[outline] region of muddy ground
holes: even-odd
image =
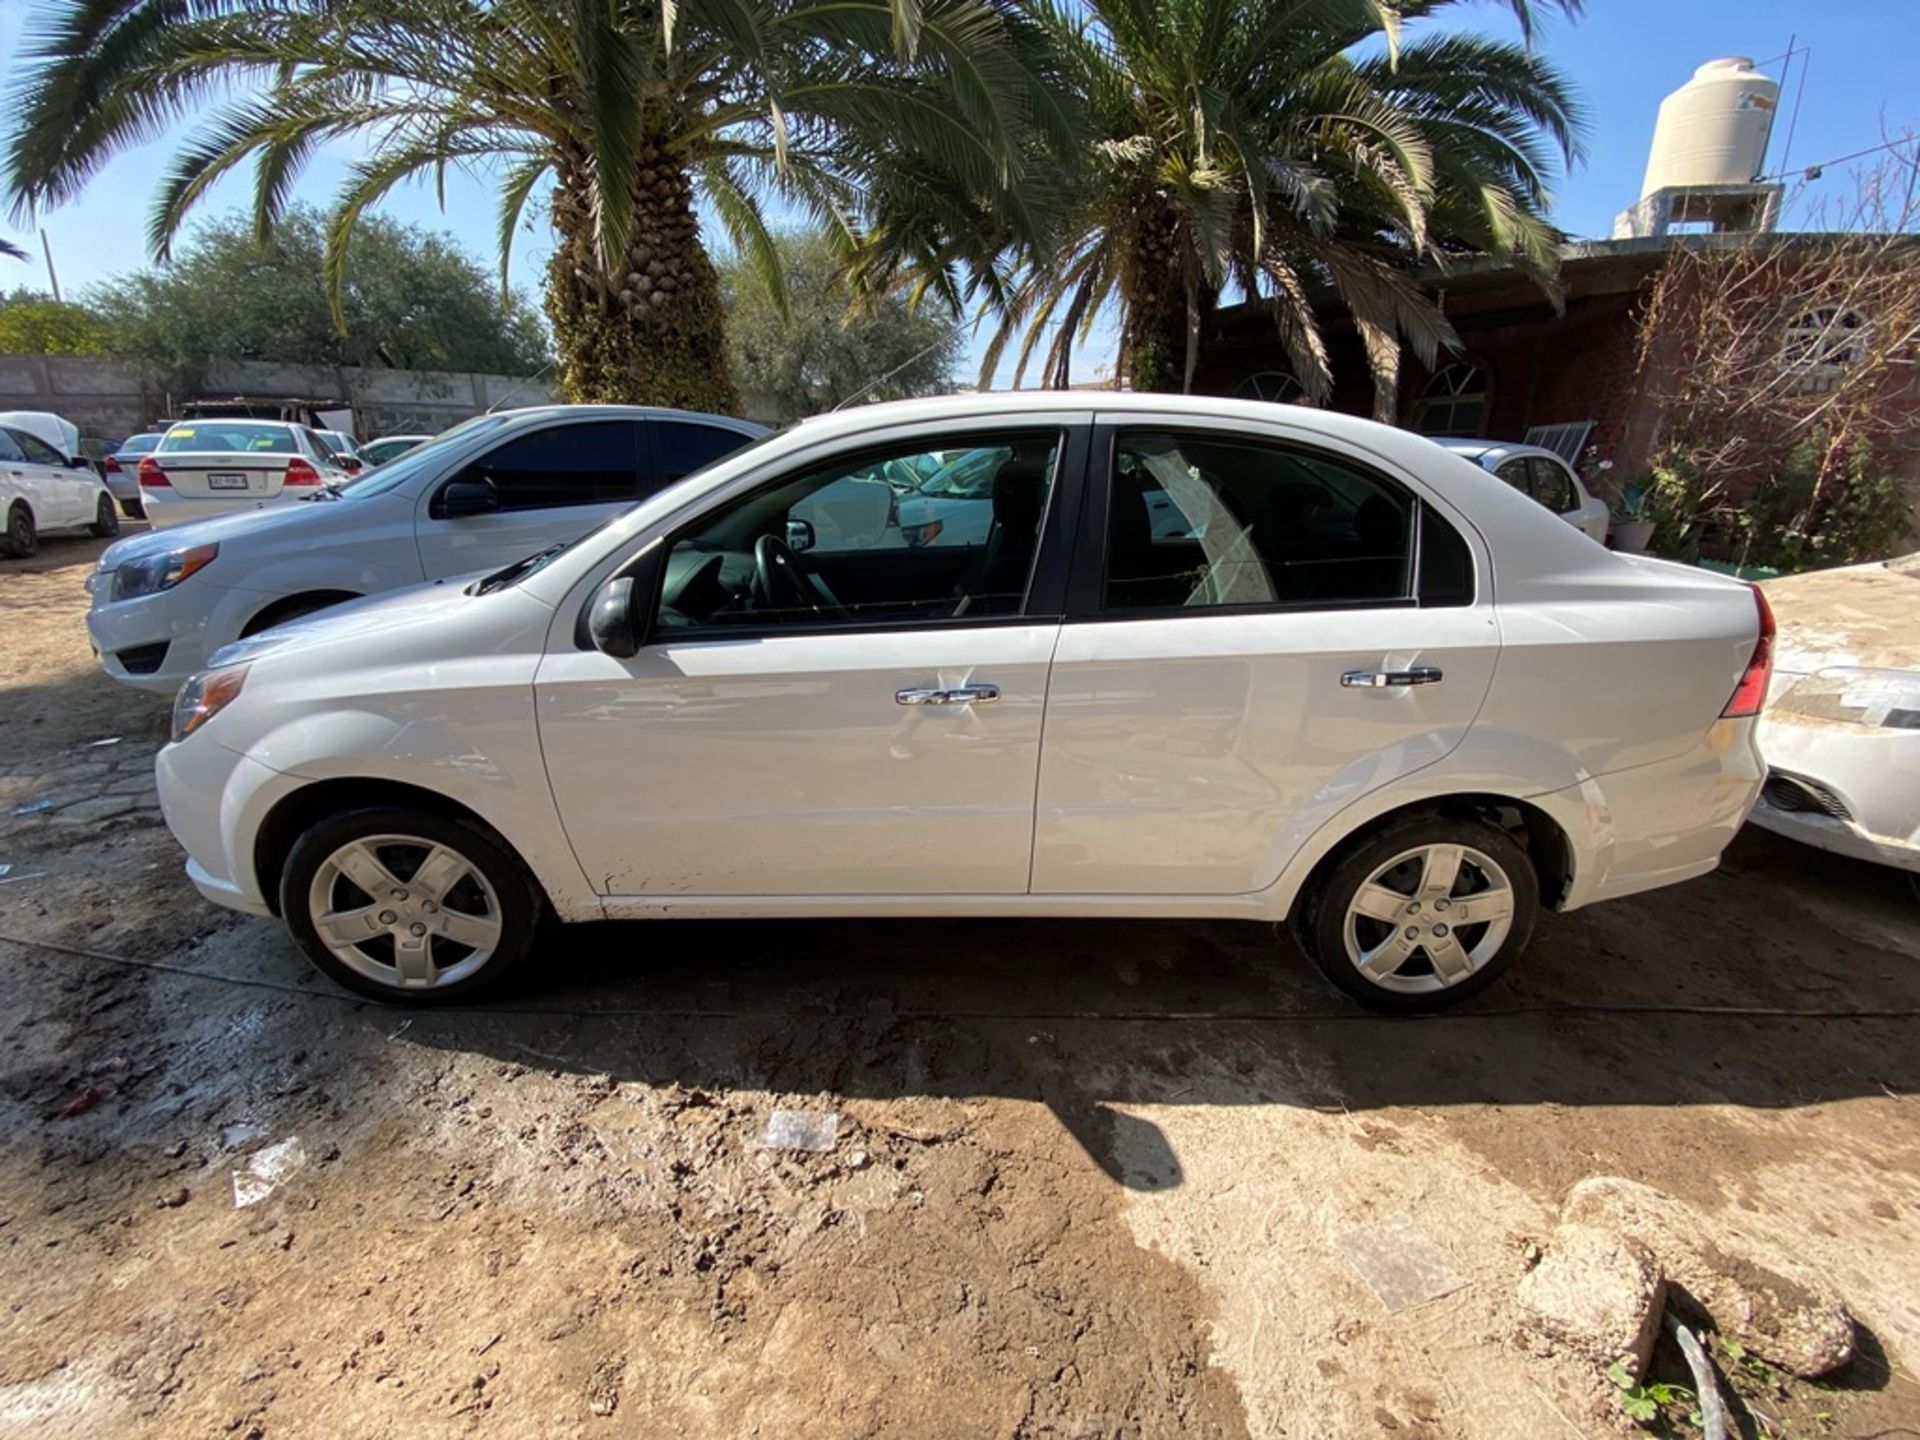
[[[1862,1322],[1861,1358],[1825,1386],[1783,1384],[1754,1364],[1732,1365],[1747,1435],[1920,1435],[1920,908],[1896,876],[1748,834],[1712,878],[1544,923],[1519,974],[1447,1019],[1397,1022],[1362,1015],[1321,985],[1297,951],[1256,925],[1134,922],[685,922],[579,928],[552,941],[538,984],[497,1008],[407,1016],[352,1000],[311,975],[276,925],[217,913],[188,889],[147,779],[166,707],[101,679],[85,647],[83,581],[99,545],[49,540],[37,560],[0,567],[6,662],[0,674],[0,1031],[0,1436],[962,1436],[1553,1437],[1620,1433],[1620,1400],[1589,1364],[1543,1343],[1516,1312],[1514,1290],[1574,1181],[1607,1172],[1661,1186],[1826,1273]],[[1367,1235],[1437,1247],[1446,1294],[1390,1309],[1346,1258]],[[839,1114],[831,1153],[775,1152],[757,1144],[775,1106]]]

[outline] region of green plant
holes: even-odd
[[[1697,1397],[1692,1390],[1684,1386],[1663,1382],[1635,1381],[1621,1361],[1615,1361],[1606,1371],[1607,1377],[1617,1387],[1622,1411],[1628,1418],[1644,1426],[1653,1426],[1670,1410],[1685,1417],[1690,1425],[1699,1426],[1701,1418],[1695,1404]]]
[[[1899,477],[1878,464],[1870,444],[1838,445],[1821,432],[1798,443],[1754,490],[1736,519],[1743,545],[1743,562],[1789,571],[1875,559],[1888,554],[1907,533],[1912,519],[1911,506]]]
[[[1690,559],[1697,558],[1703,527],[1719,501],[1724,486],[1710,477],[1683,445],[1677,444],[1665,448],[1652,462],[1646,482],[1641,488],[1645,512],[1640,518],[1653,520],[1655,528],[1650,548],[1658,554]]]

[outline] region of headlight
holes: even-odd
[[[112,599],[119,601],[155,594],[173,587],[213,561],[218,553],[218,544],[205,544],[188,548],[160,552],[124,562],[114,570]]]
[[[173,715],[172,740],[177,743],[196,731],[239,697],[251,667],[243,664],[195,674],[184,683],[176,699]]]
[[[1874,727],[1920,730],[1920,671],[1842,667],[1823,669],[1796,682],[1772,707],[1779,712]]]

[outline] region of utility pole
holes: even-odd
[[[50,242],[46,231],[43,226],[40,231],[45,261],[54,300],[58,303],[62,301],[60,286],[52,257]]]

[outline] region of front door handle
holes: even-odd
[[[998,685],[985,684],[953,688],[914,688],[898,690],[895,701],[901,705],[963,705],[996,701],[1001,697]]]
[[[1346,688],[1383,688],[1435,684],[1443,680],[1443,671],[1433,667],[1413,667],[1406,670],[1381,672],[1349,671],[1342,674],[1340,683]]]

